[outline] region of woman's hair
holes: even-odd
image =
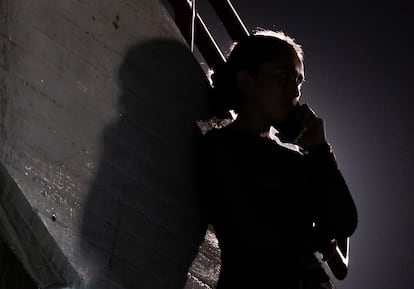
[[[256,74],[260,65],[271,61],[286,51],[294,51],[297,55],[299,59],[303,62],[303,51],[300,45],[295,42],[294,39],[281,32],[277,32],[270,30],[259,30],[250,35],[233,44],[227,57],[227,61],[220,66],[213,69],[210,73],[210,79],[212,84],[213,90],[210,104],[211,114],[218,119],[225,119],[230,117],[229,111],[233,109],[236,113],[240,108],[241,104],[241,95],[236,80],[237,71],[245,71],[252,75]]]

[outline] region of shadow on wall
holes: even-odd
[[[92,281],[84,287],[93,289],[122,288],[184,288],[188,270],[205,235],[207,224],[202,211],[196,185],[195,170],[196,143],[201,135],[196,124],[197,120],[206,116],[207,106],[208,83],[201,69],[186,45],[177,41],[169,40],[154,40],[131,48],[127,53],[119,71],[120,86],[122,91],[119,101],[119,116],[103,131],[102,152],[96,174],[85,201],[81,232],[81,250],[89,265],[87,276]]]

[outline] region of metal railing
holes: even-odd
[[[196,45],[198,49],[210,68],[215,67],[226,61],[225,57],[210,31],[197,10],[196,1],[198,0],[169,0],[175,15],[175,21],[182,34],[193,51]],[[229,0],[208,0],[223,24],[230,37],[233,41],[237,41],[242,38],[248,36],[249,32],[233,6]]]

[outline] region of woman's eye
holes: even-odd
[[[274,73],[274,79],[278,82],[283,83],[281,84],[286,84],[290,82],[297,84],[295,85],[300,85],[302,84],[304,80],[303,76],[292,71],[278,71]]]
[[[301,75],[299,75],[296,79],[296,84],[298,85],[302,85],[305,81],[304,77]]]

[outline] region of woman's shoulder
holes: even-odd
[[[215,144],[216,143],[222,145],[233,142],[238,136],[236,132],[228,126],[220,128],[213,128],[211,129],[203,135],[203,142],[211,144]]]
[[[210,158],[214,159],[216,158],[227,159],[231,159],[235,157],[244,151],[245,141],[235,132],[230,128],[226,126],[221,128],[212,128],[202,136],[201,141],[200,151],[204,158]]]

